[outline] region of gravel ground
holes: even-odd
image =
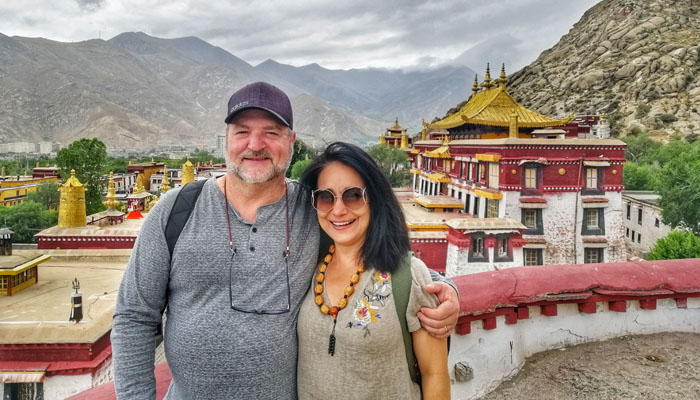
[[[529,358],[521,371],[512,379],[503,383],[494,391],[482,398],[483,400],[546,399],[598,400],[611,399],[700,399],[700,334],[688,333],[663,333],[650,335],[629,336],[539,353]]]

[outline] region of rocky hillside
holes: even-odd
[[[675,135],[694,138],[700,135],[700,0],[604,0],[585,13],[581,19],[555,46],[541,54],[536,61],[511,76],[510,81],[511,93],[524,105],[547,115],[562,117],[570,113],[604,112],[609,114],[616,132],[623,135],[636,128],[647,130],[654,138],[666,140]]]

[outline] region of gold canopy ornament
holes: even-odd
[[[144,174],[139,173],[137,176],[136,181],[136,187],[133,191],[134,194],[139,193],[141,193],[145,191],[145,185],[144,181],[145,177]]]
[[[85,187],[75,176],[75,170],[71,170],[71,177],[67,179],[65,183],[61,185],[59,189],[60,193],[60,197],[58,223],[58,227],[78,227],[86,225]]]
[[[115,185],[113,177],[113,172],[110,172],[109,179],[108,193],[106,199],[103,203],[109,210],[114,210],[122,204],[118,201],[115,192]]]
[[[160,188],[161,193],[163,193],[167,192],[170,188],[167,171],[167,167],[164,166],[163,171],[163,179]]]
[[[181,182],[182,186],[183,186],[189,183],[194,182],[194,166],[190,161],[188,156],[186,161],[182,166],[182,178]]]

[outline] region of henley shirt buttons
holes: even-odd
[[[253,233],[256,233],[257,232],[257,228],[255,227],[253,227],[252,230]]]
[[[254,252],[255,251],[255,247],[253,246],[251,246],[250,249],[251,252]]]

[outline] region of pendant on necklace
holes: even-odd
[[[334,356],[336,339],[334,334],[337,320],[335,318],[332,331],[330,335],[329,340],[328,353],[332,356]]]

